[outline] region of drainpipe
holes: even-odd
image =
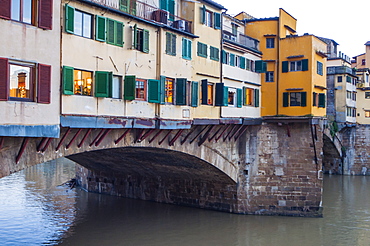
[[[276,94],[276,115],[279,115],[279,82],[280,64],[280,23],[281,19],[279,14],[279,19],[277,25],[277,29],[278,27],[277,32],[278,30],[277,35],[277,53],[276,70]]]

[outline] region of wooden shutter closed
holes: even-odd
[[[143,52],[148,53],[149,53],[149,31],[144,29],[143,32]]]
[[[98,15],[96,15],[96,29],[95,38],[98,42],[99,41],[105,42],[106,40],[106,18]]]
[[[39,103],[43,103],[48,104],[52,101],[50,100],[51,96],[51,67],[50,65],[38,64],[38,74],[37,93],[37,102]]]
[[[316,104],[317,93],[315,92],[313,92],[313,104],[311,105],[316,106],[318,105],[316,105],[317,103]]]
[[[325,93],[319,93],[319,100],[318,107],[326,108],[325,107],[326,96]]]
[[[9,66],[8,59],[4,58],[0,58],[0,101],[8,100],[9,94]]]
[[[216,83],[216,89],[215,102],[215,106],[225,106],[223,105],[224,103],[224,83]]]
[[[155,103],[160,103],[160,82],[159,80],[155,80],[152,79],[148,80],[148,102]]]
[[[11,13],[11,0],[2,0],[0,4],[0,17],[6,19],[10,19]]]
[[[255,89],[254,92],[254,100],[255,98],[254,105],[255,107],[259,107],[259,100],[260,102],[259,98],[260,94],[259,96],[260,92],[259,94],[259,89]]]
[[[116,25],[116,37],[115,44],[118,46],[123,47],[123,32],[124,24],[122,22],[118,22],[117,20]]]
[[[95,74],[95,97],[108,97],[110,93],[109,92],[109,77],[110,73],[105,71],[96,71]]]
[[[215,11],[214,16],[214,28],[217,29],[221,29],[221,15],[220,13],[216,13]]]
[[[198,107],[199,88],[199,83],[195,81],[192,81],[191,86],[191,106],[194,107]]]
[[[241,108],[243,103],[242,102],[242,98],[243,90],[239,88],[238,88],[236,92],[237,92],[237,107],[240,108]]]
[[[206,18],[206,8],[204,4],[200,9],[200,20],[201,24],[205,24]]]
[[[207,98],[208,100],[208,80],[206,79],[202,80],[201,81],[201,96],[202,96],[201,100],[201,104],[204,105],[208,105]]]
[[[127,100],[134,100],[135,98],[136,79],[136,76],[132,76],[128,75],[124,77],[124,99]]]
[[[45,29],[51,30],[52,28],[52,23],[53,1],[51,0],[39,0],[39,14],[38,27]]]
[[[303,59],[302,62],[302,71],[308,71],[308,59]]]
[[[307,92],[301,92],[301,106],[304,107],[307,105]]]
[[[68,33],[74,33],[74,7],[71,6],[67,4],[65,6],[65,31]]]
[[[255,62],[255,71],[258,73],[262,73],[266,72],[266,62],[262,61],[263,60],[258,60],[256,61]]]
[[[73,95],[74,93],[74,68],[72,67],[64,66],[63,69],[63,94],[68,95]]]
[[[115,44],[115,21],[111,19],[108,19],[107,17],[107,43],[110,44]]]
[[[176,105],[186,105],[186,89],[187,79],[185,78],[177,78],[176,81]]]
[[[288,107],[289,105],[289,93],[288,92],[284,92],[283,95],[283,107]]]
[[[166,77],[164,76],[160,76],[160,104],[165,104],[165,89]]]
[[[173,0],[168,0],[168,10],[170,14],[169,16],[169,20],[173,21],[174,20],[175,8],[175,1]]]
[[[283,61],[282,64],[282,72],[285,73],[289,71],[289,62],[287,61]]]

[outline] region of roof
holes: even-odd
[[[271,17],[267,18],[260,18],[248,19],[244,19],[244,22],[248,22],[259,21],[266,21],[273,20],[277,20],[280,18],[278,17]]]
[[[368,41],[364,44],[367,46],[369,46],[370,45],[370,41]]]
[[[211,0],[201,0],[204,2],[208,4],[213,6],[214,7],[219,9],[222,10],[224,9],[227,10],[224,6]]]
[[[331,42],[335,44],[335,45],[339,45],[337,42],[332,39],[330,39],[322,37],[316,36],[318,38],[324,42],[328,44],[332,43]]]

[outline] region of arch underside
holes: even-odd
[[[340,153],[339,153],[337,148],[333,142],[332,143],[331,139],[324,134],[323,137],[324,142],[323,149],[323,169],[324,173],[338,174],[341,173],[342,163],[342,159]]]
[[[78,178],[83,187],[90,191],[139,199],[198,207],[232,212],[236,212],[237,206],[237,201],[236,182],[223,172],[211,164],[194,156],[176,151],[165,149],[146,147],[122,147],[88,152],[72,155],[67,157],[89,170],[86,175],[81,175]]]

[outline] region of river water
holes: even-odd
[[[246,245],[257,246],[273,246],[340,245],[370,245],[370,177],[360,176],[324,176],[324,194],[323,198],[324,218],[307,218],[268,216],[237,215],[193,208],[176,206],[89,193],[62,184],[74,177],[74,164],[65,158],[32,167],[4,178],[0,179],[0,245],[100,245],[169,246],[242,246]]]

